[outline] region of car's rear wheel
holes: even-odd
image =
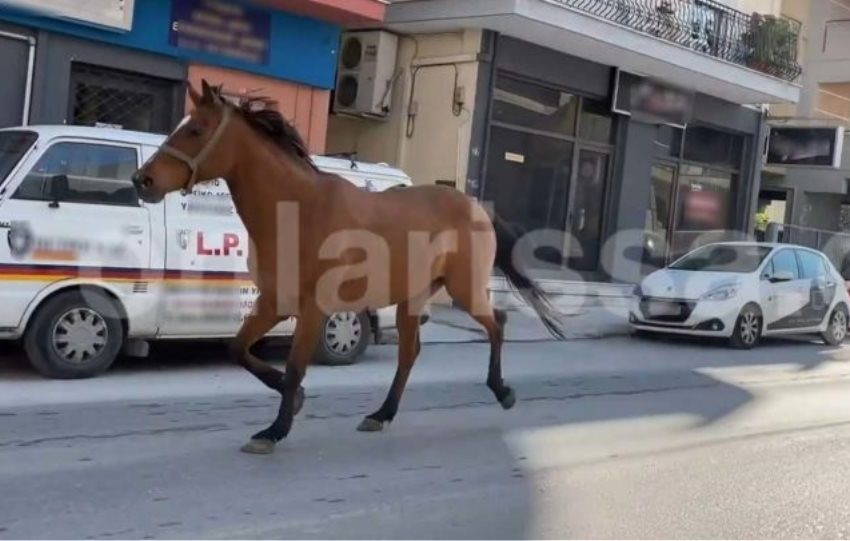
[[[315,359],[318,364],[337,366],[353,364],[357,358],[364,352],[368,345],[371,334],[370,318],[367,313],[341,312],[327,317],[324,322],[321,337],[318,345]]]
[[[847,336],[848,326],[848,321],[847,310],[842,304],[835,308],[830,316],[829,322],[825,331],[821,333],[821,337],[826,344],[832,346],[838,346],[842,344]]]
[[[761,338],[763,321],[762,313],[756,305],[749,304],[742,309],[737,319],[731,336],[729,342],[731,346],[737,349],[750,349],[758,345]]]

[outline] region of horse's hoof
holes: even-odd
[[[371,418],[367,417],[358,425],[357,430],[361,432],[375,432],[382,431],[384,427],[384,422]]]
[[[260,454],[265,455],[273,453],[276,445],[274,441],[266,439],[252,439],[239,449],[244,453],[253,454]]]
[[[503,397],[499,401],[501,405],[504,410],[509,410],[515,405],[516,401],[516,397],[515,393],[513,389],[507,386],[507,391]]]

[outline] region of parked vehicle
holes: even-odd
[[[727,338],[732,347],[747,349],[756,346],[762,336],[785,334],[817,334],[829,345],[840,345],[847,335],[850,300],[841,275],[823,253],[797,245],[731,242],[706,245],[687,254],[668,266],[649,275],[635,288],[629,318],[632,327],[637,334],[654,333],[670,333]]]
[[[32,365],[46,376],[66,378],[93,376],[107,369],[124,346],[138,345],[152,339],[232,338],[252,305],[257,293],[247,271],[248,238],[223,180],[199,185],[190,195],[172,194],[159,204],[142,204],[130,179],[133,172],[154,153],[165,137],[115,129],[63,126],[40,126],[0,130],[0,228],[5,230],[5,242],[0,239],[0,339],[21,339]],[[394,307],[371,313],[337,313],[327,319],[316,359],[327,364],[349,364],[364,351],[373,333],[395,325]],[[315,161],[322,170],[339,174],[364,189],[378,191],[412,184],[407,174],[388,166],[359,163],[344,159],[316,156]],[[289,319],[270,332],[270,336],[290,335],[295,324]]]

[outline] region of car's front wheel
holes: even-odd
[[[821,337],[826,344],[832,346],[838,346],[842,344],[847,336],[848,326],[848,318],[846,308],[842,305],[838,305],[833,311],[830,317],[828,325],[825,331],[821,333]]]
[[[763,319],[762,314],[758,307],[750,303],[743,308],[736,321],[730,341],[730,345],[737,349],[750,349],[754,347],[759,343],[762,332]]]

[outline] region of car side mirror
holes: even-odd
[[[789,282],[795,279],[794,274],[789,271],[778,271],[768,278],[771,283]]]
[[[51,208],[59,208],[59,201],[66,200],[70,191],[68,177],[64,173],[50,177],[49,182],[48,193],[50,201],[49,206]]]

